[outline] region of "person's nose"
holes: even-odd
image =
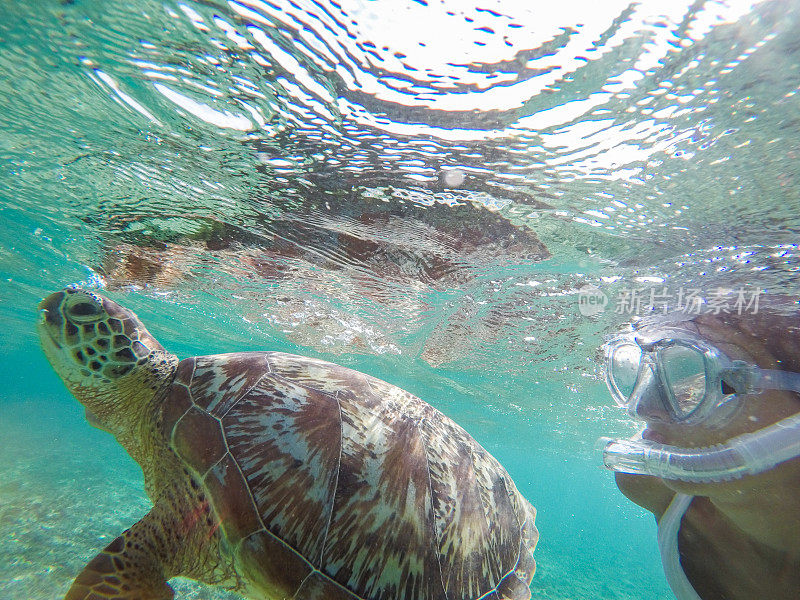
[[[633,391],[629,410],[631,417],[648,422],[654,421],[669,422],[671,418],[667,410],[666,391],[662,389],[659,379],[655,371],[655,365],[648,364],[643,366],[639,379]]]

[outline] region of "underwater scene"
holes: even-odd
[[[616,405],[606,385],[604,342],[639,317],[668,310],[754,312],[764,295],[798,296],[800,288],[800,2],[787,0],[533,1],[515,0],[4,0],[0,31],[0,269],[0,600],[61,600],[88,561],[151,510],[141,467],[72,395],[44,355],[37,330],[42,299],[70,285],[101,295],[134,312],[164,349],[182,359],[228,352],[277,351],[328,361],[368,374],[416,395],[464,429],[505,468],[520,494],[534,506],[539,537],[530,594],[541,600],[669,600],[675,598],[664,576],[653,515],[623,496],[603,461],[603,438],[633,437],[642,426]],[[178,599],[241,599],[231,585],[211,585],[180,575],[169,581]],[[444,428],[432,432],[443,452],[459,442]],[[463,600],[525,598],[518,595],[463,595]]]

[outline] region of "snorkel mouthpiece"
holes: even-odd
[[[766,471],[783,462],[800,456],[800,413],[757,431],[736,436],[724,444],[700,448],[681,448],[638,438],[623,440],[604,439],[606,443],[603,453],[604,466],[613,471],[654,476],[664,479],[698,483],[720,482],[757,474]]]

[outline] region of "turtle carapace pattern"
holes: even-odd
[[[253,600],[521,600],[530,598],[529,585],[536,566],[532,555],[538,539],[533,506],[519,493],[505,469],[455,422],[410,393],[363,373],[320,360],[276,352],[247,352],[177,359],[155,340],[132,311],[91,291],[69,287],[46,298],[40,306],[39,332],[44,352],[69,389],[84,406],[90,423],[112,433],[143,469],[146,491],[153,503],[152,510],[90,561],[71,586],[64,600],[167,600],[175,596],[167,581],[179,575],[231,590]]]

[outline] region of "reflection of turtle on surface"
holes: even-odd
[[[361,278],[366,291],[371,282],[380,281],[411,285],[422,284],[437,288],[458,285],[475,277],[477,272],[493,262],[512,263],[539,261],[549,257],[547,249],[529,228],[516,225],[499,212],[471,202],[448,199],[449,204],[435,203],[428,206],[412,200],[370,196],[379,193],[367,190],[362,193],[315,195],[283,207],[275,205],[270,215],[250,216],[248,227],[240,227],[205,217],[185,215],[160,215],[149,220],[117,220],[116,226],[125,225],[116,238],[120,242],[103,261],[102,270],[112,284],[163,285],[181,280],[182,271],[173,267],[193,254],[198,263],[206,254],[233,263],[241,262],[254,274],[274,281],[289,276],[293,263],[333,272],[349,273]]]
[[[413,194],[408,190],[375,188],[340,194],[312,194],[303,198],[266,204],[241,227],[198,214],[116,217],[106,228],[115,232],[99,269],[111,289],[132,285],[166,290],[184,287],[224,288],[243,301],[243,317],[252,322],[267,322],[293,342],[327,352],[394,353],[415,337],[415,328],[436,326],[432,335],[427,335],[421,358],[435,367],[469,355],[479,343],[487,346],[507,333],[519,320],[517,310],[494,310],[486,320],[465,317],[460,308],[443,321],[430,311],[430,291],[464,289],[498,265],[526,264],[548,258],[548,251],[530,228],[480,203],[467,193]],[[469,313],[469,298],[458,300]],[[197,276],[203,282],[188,283]]]
[[[92,423],[112,433],[143,469],[146,491],[155,504],[150,512],[90,561],[70,588],[65,600],[168,600],[174,595],[166,580],[181,575],[233,590],[252,598],[308,600],[514,600],[531,598],[528,586],[535,569],[532,553],[538,538],[533,507],[519,494],[506,471],[460,427],[421,400],[388,383],[330,363],[282,353],[254,352],[189,358],[179,362],[154,339],[132,312],[105,298],[77,289],[68,289],[44,299],[39,327],[43,349],[59,375],[84,406]]]

